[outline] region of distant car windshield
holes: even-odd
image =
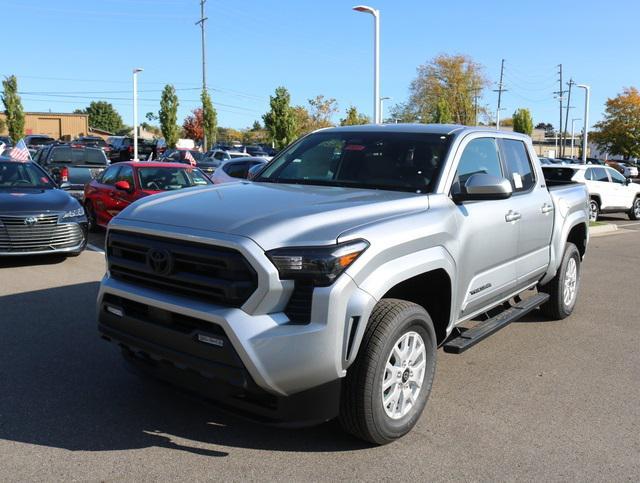
[[[51,180],[42,170],[30,163],[25,163],[0,161],[0,189],[29,188],[50,189],[56,187]]]
[[[196,150],[176,150],[166,155],[166,159],[181,162],[185,160],[186,153],[189,152],[197,162],[204,158],[204,154]]]
[[[165,191],[172,190],[176,190],[189,187],[210,184],[209,180],[200,170],[191,168],[163,167],[143,167],[138,169],[138,176],[140,185],[143,190]]]
[[[74,148],[67,146],[61,146],[59,147],[54,147],[49,161],[55,163],[62,163],[74,165],[92,164],[93,165],[107,165],[107,159],[102,149],[96,148]]]
[[[106,142],[101,138],[85,138],[77,141],[75,141],[79,144],[93,146],[99,146],[101,147],[106,146]]]
[[[337,132],[320,132],[309,136],[294,144],[279,155],[259,175],[254,181],[265,182],[352,187],[425,193],[432,191],[437,180],[451,143],[450,136],[437,134],[423,133],[371,132],[339,131]]]

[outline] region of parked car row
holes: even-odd
[[[570,181],[585,184],[589,193],[590,221],[594,222],[598,220],[600,214],[620,212],[627,214],[630,219],[635,220],[640,219],[640,184],[632,182],[610,166],[584,165],[573,165],[555,166],[545,165],[543,167],[548,184]]]

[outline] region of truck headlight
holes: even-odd
[[[276,249],[265,253],[277,268],[281,280],[302,280],[311,281],[317,286],[330,286],[340,274],[346,269],[370,246],[366,240],[355,240],[335,245],[316,247],[296,247]]]

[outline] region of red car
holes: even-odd
[[[84,205],[91,230],[98,226],[105,227],[113,217],[133,202],[143,197],[155,194],[160,192],[212,184],[205,174],[198,169],[181,163],[153,162],[135,162],[131,161],[118,163],[110,166],[97,178],[86,184],[84,191]]]

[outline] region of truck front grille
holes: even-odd
[[[251,266],[241,253],[233,249],[205,244],[153,236],[111,230],[107,242],[107,252],[108,268],[113,278],[174,294],[186,296],[226,306],[239,307],[253,294],[257,287],[257,275]]]
[[[68,248],[80,245],[83,239],[83,231],[77,223],[68,223],[58,224],[58,215],[0,216],[0,253],[47,251]]]

